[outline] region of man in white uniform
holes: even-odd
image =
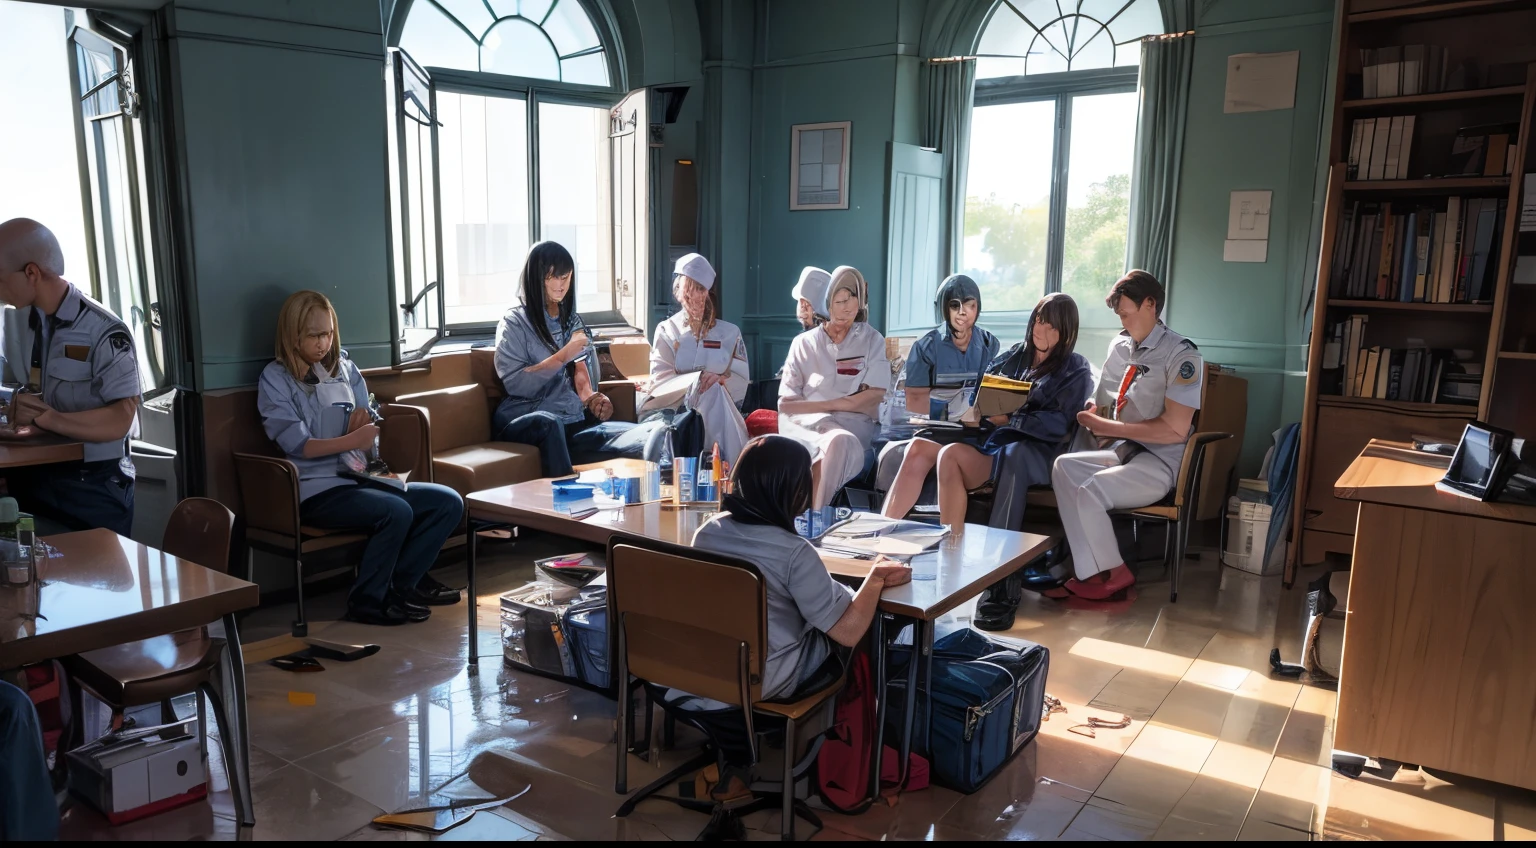
[[[844,265],[833,271],[823,312],[830,320],[795,337],[781,373],[779,397],[779,432],[804,444],[812,452],[814,487],[812,508],[827,507],[839,489],[863,470],[866,452],[879,431],[878,409],[890,385],[891,376],[883,336],[867,323],[867,285],[858,270]]]
[[[693,252],[678,259],[674,272],[674,295],[683,308],[657,326],[650,354],[651,392],[641,404],[642,412],[684,404],[698,413],[703,421],[705,451],[718,443],[722,456],[732,463],[746,443],[747,429],[740,411],[751,378],[745,346],[738,326],[716,318],[710,293],[717,276],[706,258]],[[683,395],[665,391],[667,383],[679,375],[699,374]]]
[[[1076,578],[1049,594],[1060,597],[1070,594],[1093,600],[1109,599],[1134,585],[1135,578],[1122,560],[1108,513],[1112,509],[1142,507],[1159,501],[1172,489],[1200,401],[1205,364],[1194,343],[1168,329],[1159,319],[1165,297],[1164,287],[1148,272],[1133,269],[1115,284],[1106,300],[1125,328],[1111,343],[1094,398],[1078,416],[1080,426],[1073,452],[1058,457],[1052,469],[1052,483],[1071,552]]]

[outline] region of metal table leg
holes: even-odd
[[[928,623],[920,619],[912,621],[913,633],[913,649],[906,672],[903,724],[902,736],[899,749],[898,771],[904,782],[906,775],[907,765],[912,748],[918,678],[918,667],[920,660],[918,650],[923,640],[923,633]]]
[[[931,757],[930,736],[932,719],[931,690],[933,649],[936,629],[935,622],[925,621],[921,630],[921,639],[917,638],[919,634],[914,632],[914,660],[921,662],[918,686],[921,688],[924,720],[920,728],[920,740],[918,750],[926,757]]]
[[[218,676],[224,707],[220,731],[224,738],[225,764],[229,778],[237,816],[241,825],[249,827],[255,825],[250,772],[250,751],[246,685],[242,652],[235,614],[229,614],[222,617],[225,643]]]
[[[478,674],[478,601],[476,591],[477,536],[482,523],[470,518],[467,522],[467,549],[468,637],[468,674],[473,675]]]
[[[884,740],[884,723],[886,703],[885,678],[885,671],[887,659],[887,649],[884,632],[884,613],[877,611],[872,622],[870,633],[872,641],[873,678],[875,682],[874,693],[876,700],[876,721],[870,782],[870,799],[877,800],[880,794],[880,770]]]

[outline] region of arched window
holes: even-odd
[[[634,192],[633,152],[621,147],[616,121],[644,128],[643,95],[623,100],[635,106],[620,109],[622,75],[612,31],[601,23],[592,0],[411,0],[391,66],[394,127],[391,166],[394,179],[395,281],[399,358],[419,356],[443,335],[485,333],[518,298],[520,273],[528,248],[540,239],[564,244],[576,260],[578,309],[586,313],[617,312],[644,326],[637,303],[645,304],[629,242],[619,243],[615,235],[638,226],[626,206],[613,201],[619,181]]]
[[[611,84],[607,53],[593,21],[577,0],[414,0],[399,45],[421,65],[607,87]]]
[[[964,240],[960,265],[981,284],[988,310],[1028,311],[1044,293],[1063,290],[1078,300],[1084,327],[1114,327],[1114,316],[1101,306],[1104,294],[1125,269],[1131,175],[1138,108],[1136,89],[1141,37],[1165,31],[1159,0],[1001,0],[992,10],[977,39],[977,82],[970,134]]]

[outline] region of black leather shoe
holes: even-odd
[[[390,600],[390,606],[400,609],[409,622],[421,622],[430,618],[431,613],[429,608],[423,605],[415,603],[405,599],[396,593]]]
[[[409,620],[404,612],[397,605],[389,604],[381,606],[360,604],[349,606],[346,616],[348,620],[365,624],[381,626],[396,626],[404,624]]]
[[[1010,604],[1006,602],[987,602],[978,604],[973,624],[977,629],[996,632],[1009,630],[1013,627],[1017,610],[1017,604]]]
[[[455,587],[449,586],[436,579],[429,574],[425,574],[417,583],[415,588],[425,593],[431,594],[436,593],[453,593],[456,597],[463,587]]]
[[[440,588],[432,589],[425,588],[419,584],[416,588],[398,591],[398,596],[407,602],[422,606],[444,606],[457,604],[462,599],[459,591],[439,584]]]

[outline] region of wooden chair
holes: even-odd
[[[1174,487],[1166,497],[1155,504],[1143,507],[1113,510],[1110,515],[1129,516],[1135,525],[1145,521],[1157,521],[1168,525],[1165,538],[1164,563],[1169,570],[1170,582],[1170,602],[1176,602],[1187,545],[1189,527],[1198,511],[1198,498],[1205,469],[1205,457],[1210,444],[1232,438],[1233,434],[1218,432],[1195,432],[1189,437]],[[1057,508],[1055,493],[1048,488],[1037,488],[1027,494],[1026,501],[1031,506]]]
[[[271,454],[235,452],[235,463],[244,511],[247,578],[254,572],[254,551],[261,550],[292,560],[294,567],[296,602],[296,616],[291,633],[298,638],[308,635],[304,602],[305,559],[346,547],[366,543],[368,536],[360,531],[327,529],[303,525],[300,518],[299,473],[295,464],[276,453]],[[413,472],[430,481],[430,462],[421,456],[426,437],[426,426],[421,411],[412,407],[389,403],[384,409],[385,420],[380,446],[382,458],[397,473]]]
[[[627,792],[627,758],[634,689],[627,684],[631,675],[656,687],[673,688],[741,708],[755,760],[759,744],[758,734],[769,725],[783,725],[784,754],[782,780],[762,785],[765,793],[780,795],[783,840],[793,839],[796,813],[820,829],[820,818],[794,796],[797,781],[806,777],[820,746],[820,733],[803,740],[798,730],[816,718],[831,718],[829,707],[845,682],[842,677],[822,689],[791,704],[764,700],[761,689],[767,653],[766,586],[758,569],[744,561],[650,540],[615,537],[608,549],[609,617],[619,695],[616,793]],[[633,794],[615,815],[626,816],[638,803],[714,758],[707,751]],[[708,810],[714,805],[658,796],[690,808]],[[686,723],[686,710],[668,711]],[[808,746],[803,756],[795,756],[802,744]]]
[[[247,776],[234,766],[236,739],[226,719],[226,707],[215,679],[224,647],[224,638],[210,636],[205,626],[67,657],[61,661],[70,675],[77,739],[81,720],[80,690],[87,691],[113,710],[113,727],[120,726],[123,712],[129,708],[160,703],[164,722],[176,720],[170,699],[191,692],[200,694],[199,711],[206,701],[219,727],[226,769],[241,824],[254,824],[253,812],[244,805],[249,789],[241,786]],[[188,498],[181,501],[171,515],[160,550],[165,553],[222,573],[228,573],[235,515],[220,503],[207,498]]]

